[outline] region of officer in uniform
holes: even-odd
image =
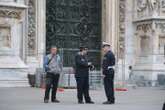
[[[80,52],[77,53],[75,57],[75,76],[77,84],[77,93],[78,103],[80,104],[84,104],[83,100],[83,96],[85,98],[85,102],[88,104],[94,104],[93,100],[92,102],[90,97],[89,94],[89,68],[92,68],[93,67],[91,62],[88,62],[87,55],[87,50],[89,50],[85,47],[80,47]]]
[[[115,57],[113,53],[110,49],[110,45],[109,44],[104,42],[103,45],[102,49],[103,48],[104,55],[102,65],[104,80],[104,86],[105,92],[107,99],[107,101],[102,103],[105,104],[113,104],[115,103],[114,90],[114,71],[115,61]]]

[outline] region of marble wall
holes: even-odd
[[[18,86],[23,86],[27,85],[27,75],[28,71],[27,70],[28,68],[26,64],[25,65],[26,57],[25,58],[26,53],[25,51],[26,45],[26,29],[27,31],[26,24],[26,11],[27,7],[24,0],[19,0],[15,1],[11,0],[5,1],[7,0],[0,0],[0,86],[4,86],[2,85],[8,86],[12,86],[16,84],[16,82]]]

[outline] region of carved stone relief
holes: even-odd
[[[161,4],[160,7],[162,12],[165,12],[165,0],[161,0]]]
[[[11,46],[11,40],[10,27],[2,26],[0,26],[0,48],[8,47],[9,49]]]
[[[0,17],[4,17],[13,18],[20,19],[21,17],[21,11],[20,10],[16,10],[4,9],[0,9]]]
[[[136,15],[135,16],[136,18],[147,17],[152,17],[152,15],[159,15],[160,13],[160,3],[161,5],[160,0],[135,0],[134,3],[135,1],[135,6],[136,10],[135,8],[136,14],[135,12]]]
[[[161,0],[148,0],[148,5],[150,9],[150,10],[154,11],[158,11],[160,3],[159,1]]]
[[[35,7],[35,0],[29,0],[29,4],[28,17],[28,55],[30,55],[30,56],[35,54],[36,46],[36,23],[35,16],[36,18]]]
[[[162,0],[161,3],[161,7],[164,8],[165,8],[165,0]]]
[[[119,33],[120,31],[119,38],[119,58],[120,58],[124,57],[121,55],[125,55],[123,54],[124,52],[124,44],[125,30],[125,12],[126,8],[125,10],[126,6],[125,2],[127,1],[124,0],[120,0],[119,3]]]
[[[142,11],[146,10],[147,6],[147,0],[138,0],[137,3],[137,10],[138,12],[142,12]]]
[[[156,29],[162,31],[160,32],[165,34],[165,23],[157,22],[155,23]]]
[[[145,33],[146,33],[152,29],[152,23],[140,23],[142,24],[138,24],[136,28],[137,33],[139,31],[140,32],[141,31]]]
[[[156,45],[158,45],[158,47],[156,51],[160,53],[159,54],[163,55],[164,54],[165,38],[165,22],[163,21],[158,21],[154,20],[156,21],[144,22],[140,22],[142,23],[137,24],[136,32],[138,33],[138,37],[140,37],[141,41],[141,51],[142,55],[146,55],[151,53],[151,47],[150,49],[151,45],[150,45],[152,42]],[[158,42],[157,40],[155,41],[156,40],[152,41],[153,38],[154,39],[157,39],[158,37]],[[150,37],[152,38],[152,39],[147,39]],[[148,47],[148,51],[147,49]],[[148,52],[150,53],[147,53]]]

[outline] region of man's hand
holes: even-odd
[[[45,69],[46,72],[50,70],[49,66],[47,65],[46,64]]]
[[[92,64],[90,67],[90,70],[94,70],[95,68],[94,64],[93,66]]]
[[[102,75],[103,80],[105,77],[105,75]]]

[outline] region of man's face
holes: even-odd
[[[110,47],[108,46],[106,46],[102,48],[104,53],[107,53],[105,52],[109,51]]]
[[[88,52],[88,50],[86,48],[84,51],[83,49],[83,53],[85,56]]]
[[[51,54],[56,54],[57,52],[57,48],[51,48]]]

